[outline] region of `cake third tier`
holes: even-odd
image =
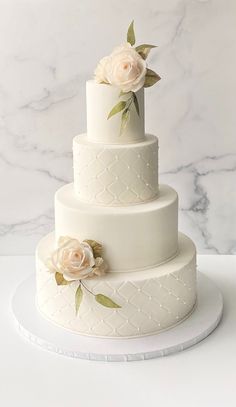
[[[161,264],[176,255],[178,248],[178,197],[176,192],[170,187],[166,185],[160,185],[159,197],[156,200],[138,205],[116,207],[112,206],[108,207],[104,206],[89,205],[79,201],[74,191],[73,184],[68,184],[59,189],[55,196],[55,219],[56,243],[61,236],[68,236],[76,238],[81,241],[85,239],[93,239],[101,243],[104,249],[104,255],[109,267],[109,271],[126,272],[132,270],[140,270]]]
[[[78,199],[84,202],[97,205],[114,206],[118,206],[136,204],[146,202],[157,198],[158,194],[158,141],[157,137],[151,135],[147,135],[142,142],[125,144],[110,144],[96,143],[89,141],[86,135],[80,135],[74,138],[73,145],[74,181],[75,191]]]

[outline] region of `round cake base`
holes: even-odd
[[[194,312],[180,324],[159,334],[136,338],[107,339],[80,335],[68,331],[49,322],[42,317],[37,310],[35,303],[35,277],[32,276],[19,285],[12,300],[12,308],[20,333],[32,343],[37,345],[46,350],[70,357],[99,361],[136,361],[149,359],[167,355],[184,350],[199,342],[205,338],[216,328],[220,321],[223,309],[223,299],[220,291],[212,281],[202,274],[198,272],[198,301]]]

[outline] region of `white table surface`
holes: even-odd
[[[19,282],[34,272],[34,257],[0,257],[1,278],[0,289],[0,321],[1,325],[0,338],[0,407],[7,407],[126,407],[153,406],[167,407],[171,406],[192,407],[236,407],[236,256],[198,256],[199,270],[212,278],[221,289],[224,297],[224,313],[222,321],[217,329],[206,339],[199,344],[181,353],[161,358],[140,362],[118,363],[94,362],[68,358],[45,351],[27,342],[18,335],[11,311],[11,297]]]

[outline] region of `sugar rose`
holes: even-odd
[[[93,251],[89,244],[85,242],[80,242],[76,239],[68,237],[60,237],[58,244],[58,248],[52,254],[47,264],[50,271],[55,272],[62,274],[68,280],[78,280],[83,279],[94,276],[99,274],[99,267],[95,265],[97,262],[93,255]]]
[[[128,92],[130,91],[135,92],[142,88],[144,84],[147,67],[146,62],[136,51],[129,43],[125,43],[125,44],[115,48],[110,56],[104,58],[100,61],[96,70],[95,71],[95,80],[100,83],[103,82],[108,83],[119,88],[124,92]]]

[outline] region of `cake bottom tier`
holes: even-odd
[[[154,268],[142,271],[122,273],[107,273],[104,277],[82,280],[87,289],[83,289],[83,299],[77,315],[75,309],[75,292],[80,282],[74,282],[65,286],[56,284],[55,276],[46,269],[45,262],[54,246],[54,234],[49,234],[41,240],[38,246],[36,256],[37,280],[37,304],[39,312],[47,319],[60,326],[79,334],[94,336],[123,338],[148,335],[160,332],[173,326],[185,319],[193,310],[196,300],[196,252],[194,243],[186,236],[179,233],[179,251],[176,257],[166,263]],[[105,307],[95,301],[95,295],[100,293],[111,298],[121,308],[111,308]]]

